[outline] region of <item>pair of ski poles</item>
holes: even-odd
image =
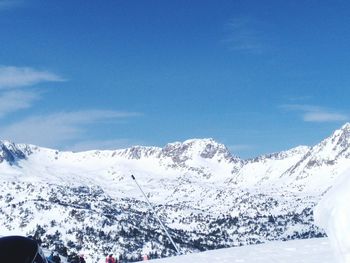
[[[175,249],[178,255],[182,255],[181,254],[178,248],[171,237],[162,221],[161,220],[158,216],[154,208],[151,204],[149,200],[144,192],[138,183],[134,175],[131,175],[131,176],[134,181],[145,198],[145,199],[148,204],[150,208],[153,212],[159,223],[168,237]]]

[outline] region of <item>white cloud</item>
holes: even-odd
[[[0,89],[20,87],[29,86],[37,84],[43,82],[51,82],[64,81],[63,78],[51,72],[39,70],[28,67],[1,66],[0,67]]]
[[[304,121],[311,122],[329,122],[340,121],[344,121],[348,120],[348,116],[339,113],[325,112],[319,111],[321,112],[306,112],[303,117]]]
[[[33,92],[27,91],[10,91],[8,92],[0,93],[0,118],[10,113],[20,110],[26,109],[31,107],[33,103],[39,99],[40,95]]]
[[[301,111],[308,112],[315,111],[319,111],[323,110],[323,108],[318,106],[305,104],[283,104],[285,105],[281,105],[280,108],[290,111]]]
[[[0,138],[10,140],[16,142],[29,143],[49,147],[57,147],[63,144],[71,143],[73,141],[81,141],[84,135],[88,133],[88,126],[106,121],[115,120],[137,116],[141,115],[138,113],[113,111],[99,110],[86,110],[84,111],[55,113],[45,116],[40,116],[30,117],[21,121],[12,124],[8,126],[0,127]]]
[[[140,113],[106,110],[83,110],[72,112],[59,112],[38,116],[30,116],[19,121],[13,122],[9,124],[5,124],[6,119],[4,117],[9,114],[32,107],[37,101],[41,99],[43,90],[30,88],[25,90],[22,88],[45,82],[65,81],[63,78],[49,71],[39,70],[29,67],[0,66],[0,118],[4,119],[0,125],[0,139],[5,139],[19,143],[29,143],[52,148],[61,148],[73,150],[108,149],[113,149],[132,145],[127,139],[105,140],[85,140],[94,134],[88,130],[92,127],[95,129],[107,122],[115,122],[123,119],[142,115]]]
[[[302,119],[307,122],[330,122],[345,121],[349,120],[349,115],[339,112],[326,108],[313,105],[291,104],[281,105],[280,107],[286,110],[291,111],[296,111],[301,112]]]

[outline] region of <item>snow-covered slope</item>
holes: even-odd
[[[322,199],[315,209],[315,217],[316,223],[325,229],[333,247],[336,252],[339,262],[347,263],[350,262],[350,230],[349,226],[350,216],[350,209],[349,205],[350,193],[350,169],[340,176],[330,191]]]
[[[214,250],[182,256],[168,258],[150,261],[156,263],[181,263],[185,262],[198,263],[211,263],[215,262],[226,263],[244,262],[253,263],[315,263],[325,263],[336,262],[328,240],[325,238],[321,238],[317,239],[313,239],[292,241],[283,242],[279,241],[270,242],[265,244]]]
[[[346,123],[341,129],[335,131],[332,135],[310,149],[308,153],[287,171],[283,176],[286,177],[293,177],[297,180],[294,180],[293,185],[298,185],[308,191],[316,190],[320,191],[324,190],[324,185],[332,185],[335,179],[346,170],[349,168],[350,150],[350,124]]]
[[[248,160],[243,160],[231,154],[225,146],[212,139],[195,139],[167,144],[164,148],[137,146],[125,149],[111,151],[63,152],[31,145],[20,145],[4,141],[0,143],[0,221],[3,225],[0,234],[30,234],[42,239],[44,245],[56,249],[62,254],[84,251],[88,254],[98,255],[113,251],[136,261],[141,253],[149,253],[153,257],[172,255],[174,250],[160,229],[153,214],[148,212],[148,208],[130,175],[134,174],[179,245],[183,252],[259,243],[278,239],[282,240],[320,236],[324,233],[314,225],[312,209],[341,173],[350,167],[350,124],[346,124],[328,138],[313,147],[301,146],[283,152],[266,155]]]

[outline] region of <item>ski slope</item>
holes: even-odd
[[[336,260],[331,247],[328,238],[318,238],[316,239],[297,240],[282,242],[284,241],[276,241],[258,245],[251,245],[247,246],[223,249],[213,250],[200,253],[195,253],[187,255],[162,259],[152,260],[155,263],[237,263],[334,263]]]
[[[198,253],[194,253],[186,255],[153,260],[149,260],[149,262],[156,263],[333,263],[337,262],[333,252],[328,238],[318,238],[316,239],[310,239],[287,241],[276,241],[258,245],[251,245],[239,247],[214,250]],[[86,262],[95,262],[90,257],[85,257]],[[101,257],[98,263],[105,263],[105,257]],[[68,263],[65,258],[61,257],[62,263]],[[44,250],[45,255],[49,255],[51,253],[47,250]]]
[[[316,238],[314,239],[310,239],[287,241],[275,241],[262,244],[214,250],[180,256],[164,258],[163,259],[149,260],[153,263],[333,263],[337,262],[336,258],[333,252],[332,247],[328,238]],[[101,257],[98,263],[105,263],[105,258]],[[94,262],[91,258],[85,257],[87,262]],[[62,263],[66,263],[67,262],[65,258],[61,257]],[[49,251],[45,250],[45,255],[49,255]]]

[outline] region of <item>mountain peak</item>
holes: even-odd
[[[345,149],[350,147],[350,123],[346,123],[345,126],[344,124],[340,130],[337,130],[340,132],[336,135],[335,133],[334,139],[338,140],[337,141],[337,144],[341,146],[341,147]]]
[[[212,138],[192,138],[194,139],[189,139],[184,141],[183,144],[220,144],[217,142]]]
[[[342,127],[334,132],[331,137],[333,141],[336,139],[340,139],[344,141],[345,140],[349,140],[350,142],[350,123],[345,123]]]
[[[339,129],[334,131],[331,136],[326,138],[318,144],[312,147],[310,154],[310,158],[309,166],[311,166],[315,163],[323,164],[324,163],[329,163],[334,161],[340,157],[350,158],[350,123],[346,123]]]
[[[26,145],[17,145],[9,141],[5,140],[0,140],[0,163],[4,161],[6,161],[11,164],[15,163],[17,160],[24,159],[26,158],[26,154],[30,154],[30,151],[28,150]]]
[[[206,159],[212,159],[214,156],[223,157],[227,159],[233,158],[226,146],[218,142],[211,138],[205,138],[203,139],[190,139],[183,142],[176,142],[167,144],[162,150],[162,154],[168,157],[176,157],[176,159],[186,160],[191,159],[194,157],[199,156]]]
[[[148,157],[159,154],[159,153],[161,149],[157,147],[143,146],[132,146],[132,147],[120,150],[119,149],[119,154],[128,158],[129,159],[140,159],[144,157]]]
[[[343,130],[350,131],[350,123],[348,122],[344,124],[341,128],[341,130],[342,130],[345,131]]]
[[[7,140],[0,140],[0,146],[4,145],[4,146],[8,147],[8,146],[13,144],[13,143]]]

